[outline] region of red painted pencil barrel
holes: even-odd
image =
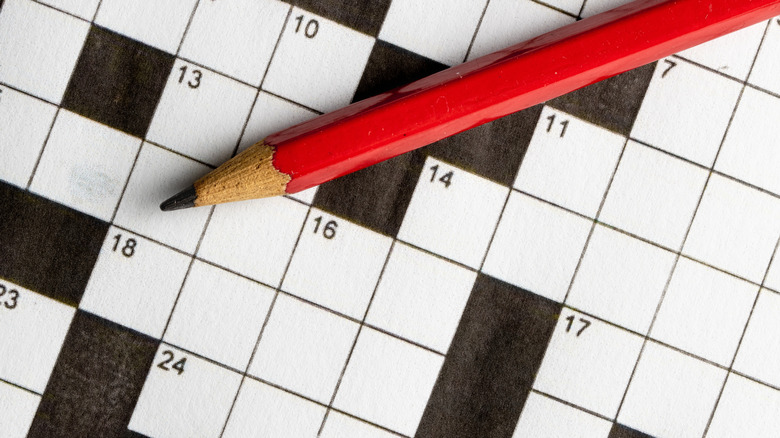
[[[443,71],[403,87],[365,100],[269,136],[266,143],[277,147],[273,163],[278,170],[291,176],[286,192],[293,193],[360,169],[610,77],[780,14],[780,0],[638,0],[629,4],[578,22],[528,41]]]

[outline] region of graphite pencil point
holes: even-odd
[[[161,203],[160,207],[162,211],[170,211],[194,207],[197,196],[196,190],[192,185],[190,187],[178,193],[162,203]]]

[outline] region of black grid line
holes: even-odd
[[[260,334],[256,343],[255,348],[252,353],[252,357],[254,357],[259,344],[263,329],[264,329],[272,312],[273,304],[280,293],[288,295],[296,298],[325,310],[331,311],[333,313],[345,318],[353,320],[353,322],[361,322],[361,330],[363,325],[370,327],[377,330],[384,331],[365,323],[365,316],[368,311],[368,307],[361,321],[357,321],[339,313],[313,303],[289,293],[282,290],[280,285],[283,283],[287,270],[294,255],[297,244],[300,238],[300,232],[298,238],[292,251],[283,275],[280,281],[279,286],[275,287],[276,291],[275,296],[262,327]],[[333,397],[328,405],[323,404],[310,399],[304,396],[269,382],[266,382],[253,376],[248,376],[246,370],[243,372],[228,367],[232,372],[237,372],[243,374],[242,381],[242,385],[244,380],[244,379],[248,377],[255,380],[260,381],[287,392],[293,394],[297,395],[311,402],[327,408],[326,414],[321,426],[322,429],[327,419],[327,413],[331,410],[342,413],[346,415],[366,423],[371,424],[384,430],[397,434],[397,432],[394,432],[365,420],[354,416],[348,413],[339,411],[338,409],[332,407],[333,400],[335,396],[338,389],[338,384],[334,392]],[[199,260],[221,268],[236,275],[238,275],[256,282],[263,284],[263,283],[245,276],[242,274],[231,270],[214,263],[207,260],[203,260],[196,256],[198,249],[208,227],[209,222],[212,214],[213,214],[213,207],[212,207],[207,220],[204,226],[199,239],[198,243],[194,252],[195,255],[187,253],[183,251],[178,250],[162,243],[154,239],[148,238],[149,240],[174,250],[180,253],[191,257],[191,260],[183,281],[182,282],[182,287],[186,281],[187,276],[194,261],[195,260]],[[718,74],[727,78],[730,80],[738,82],[743,85],[743,89],[738,100],[736,105],[735,110],[739,105],[740,100],[745,87],[749,87],[766,93],[771,95],[775,97],[780,97],[776,94],[769,91],[753,85],[749,83],[750,74],[747,75],[747,79],[745,81],[741,81],[730,76],[717,71],[684,58],[677,55],[676,57],[692,64],[705,70]],[[629,233],[618,229],[607,224],[600,223],[597,219],[603,206],[606,195],[612,182],[612,179],[610,179],[610,183],[607,188],[601,202],[598,213],[596,215],[596,219],[588,218],[588,219],[593,221],[593,226],[592,226],[582,254],[584,254],[584,252],[587,247],[591,236],[596,225],[599,224],[603,225],[625,234],[643,241],[650,244],[663,248],[663,247],[653,242],[640,238]],[[394,246],[396,242],[401,242],[432,255],[448,261],[457,265],[463,268],[469,269],[471,271],[475,271],[474,269],[465,266],[459,263],[453,261],[445,257],[424,249],[418,247],[413,244],[396,239],[393,242],[390,250],[385,261],[385,265],[386,265],[392,251],[393,244]],[[42,147],[35,166],[28,182],[27,186],[28,190],[32,181],[43,153],[54,123],[56,120],[59,113],[60,106],[57,104],[57,109],[51,125],[49,128],[49,134],[47,134],[46,139]],[[715,174],[724,176],[738,182],[745,184],[750,187],[761,191],[769,194],[776,198],[780,198],[778,195],[767,191],[759,187],[756,187],[739,180],[739,179],[718,172],[711,168],[710,170],[710,175]],[[244,123],[244,127],[242,128],[236,148],[237,148],[240,143],[245,131],[247,123],[254,107],[257,97],[261,91],[268,92],[268,91],[262,89],[262,81],[260,87],[252,87],[257,89],[257,93],[247,116],[247,122]],[[122,198],[124,196],[124,192],[129,182],[129,179],[135,166],[135,161],[137,161],[137,158],[143,145],[142,144],[139,148],[129,174],[128,179],[125,183],[122,193],[112,216],[112,222]],[[478,271],[481,271],[486,257],[492,244],[493,237],[495,236],[495,232],[501,220],[503,214],[503,210],[506,205],[506,201],[505,201],[501,216],[497,219],[496,226],[494,229],[493,236],[491,236],[490,242],[491,242],[486,250]],[[601,418],[606,418],[599,415],[583,409],[579,407],[564,400],[558,399],[553,396],[544,393],[536,390],[533,391],[557,400],[562,403],[567,404],[578,409],[588,412]],[[524,194],[546,203],[552,205],[556,206],[570,213],[575,214],[582,217],[587,217],[577,213],[555,204],[535,196],[524,193]],[[197,2],[190,16],[190,20],[179,44],[180,49],[182,44],[186,36],[189,25],[196,10],[198,6]],[[643,335],[639,333],[636,333],[624,328],[601,319],[592,315],[589,316],[615,326],[641,336],[645,336],[645,344],[649,338],[650,339],[649,335]],[[680,251],[677,252],[677,257],[675,261],[675,266],[680,257],[687,258],[692,260],[696,260],[681,253],[684,246],[685,238],[680,247]],[[546,4],[540,1],[530,0],[570,16],[574,16],[572,14]],[[163,146],[152,142],[147,142],[156,146],[169,151],[188,158],[192,159],[192,157],[179,153]],[[292,8],[291,6],[288,14],[278,40],[276,44],[278,45],[283,33]],[[780,389],[771,385],[765,383],[755,379],[749,376],[743,376],[752,380],[770,387],[777,390]],[[713,267],[704,263],[705,265],[709,267],[733,276],[737,278],[742,278],[738,276],[718,268]],[[678,349],[674,347],[667,346],[681,353],[686,354],[699,359],[703,359],[682,350]],[[681,158],[657,148],[651,145],[648,145],[639,141],[637,142],[649,147],[679,158]],[[477,28],[473,37],[472,38],[471,43],[467,52],[467,57],[470,50],[480,26],[478,24]],[[205,69],[212,70],[206,67],[201,66],[198,64],[185,59],[180,57],[178,58],[194,65],[197,65]],[[214,73],[218,74],[237,81],[238,82],[243,83],[243,82],[222,73],[214,71]],[[273,59],[273,54],[270,62],[267,64],[265,72],[263,76],[263,82],[271,63]],[[304,219],[301,231],[303,230],[308,219],[309,213],[308,211]],[[518,193],[522,193],[524,192],[514,189],[508,190],[507,201],[513,190]],[[574,18],[580,18],[580,17],[585,6],[585,0],[582,5],[579,14]],[[169,316],[168,321],[166,324],[166,330],[172,314],[175,309],[175,302],[174,305]],[[569,306],[565,308],[569,308],[580,313],[587,315],[587,312],[583,312]],[[571,288],[571,284],[573,284],[574,278],[576,276],[577,268],[575,272],[569,285],[569,291]],[[355,337],[352,348],[354,349],[355,343],[360,333],[360,328]],[[401,339],[411,343],[409,340],[406,340],[390,333],[385,333],[391,336]],[[230,412],[232,412],[233,407],[232,405],[230,411],[225,422],[225,427],[230,417]],[[347,362],[342,370],[342,377],[345,370],[349,362],[349,358],[348,357]],[[656,311],[656,316],[663,300],[663,295]],[[483,17],[488,6],[489,0],[482,12]],[[97,8],[93,17],[93,21],[99,10],[100,3]],[[223,367],[227,367],[226,365],[217,362],[211,361],[214,363]],[[299,104],[288,99],[282,98],[295,104],[307,108],[304,106]],[[125,230],[129,232],[141,236],[143,235],[130,230]],[[743,375],[737,372],[730,369],[732,367],[729,367],[729,371],[733,372],[734,374]],[[780,293],[780,292],[776,291],[766,288],[761,290],[767,290],[776,293]],[[686,240],[688,234],[690,231],[690,224],[686,233]],[[47,102],[43,99],[39,98],[35,96],[29,95],[35,98]],[[252,361],[251,358],[247,365],[247,370]],[[84,21],[88,21],[79,17],[73,16],[78,19]],[[44,6],[50,7],[54,9],[59,11],[58,9],[49,5]],[[580,257],[580,262],[578,262],[577,267],[578,268],[580,263],[582,259],[582,255]],[[377,285],[381,280],[381,273],[380,277],[377,281]],[[638,364],[639,360],[639,357],[641,357],[641,351],[636,363]],[[668,286],[668,280],[667,284],[664,290],[664,294]],[[620,158],[616,165],[616,169],[620,162]],[[74,16],[64,11],[60,11],[69,15]],[[692,163],[700,167],[707,168],[694,163]],[[239,389],[236,394],[236,398],[237,398],[240,387],[239,385]],[[120,229],[125,229],[115,225],[114,226]],[[200,356],[195,353],[189,352],[196,356]],[[15,87],[5,85],[12,89]],[[672,274],[670,274],[670,278],[674,271],[674,267],[672,270]],[[232,400],[234,406],[236,399]],[[625,151],[625,143],[622,150]],[[297,202],[303,202],[291,198]],[[187,350],[176,347],[184,351],[188,351]],[[703,190],[706,191],[707,184]],[[691,218],[691,225],[693,221],[693,217]],[[614,178],[614,171],[611,177]],[[376,286],[374,289],[374,294],[376,291]],[[179,294],[182,292],[180,287]],[[713,414],[714,416],[715,409],[713,409]],[[273,51],[276,52],[276,46]],[[701,197],[698,202],[701,203]],[[758,299],[758,293],[755,298]],[[341,376],[338,381],[341,382]],[[712,421],[712,415],[709,420]],[[755,284],[754,282],[750,282],[751,284]],[[274,286],[270,286],[268,287],[274,288]],[[213,168],[213,165],[208,167]],[[630,386],[630,381],[627,387]],[[758,50],[757,52],[756,58],[758,55]],[[28,95],[30,93],[23,93]],[[568,296],[568,289],[567,291],[567,298]],[[421,347],[420,344],[416,346]],[[723,368],[722,365],[718,367]],[[480,25],[481,23],[481,17],[480,19]],[[761,47],[759,46],[759,52]],[[754,65],[755,63],[755,57],[754,59]],[[717,162],[717,159],[713,162]],[[693,216],[695,218],[695,212]],[[382,270],[384,272],[384,266]],[[177,302],[178,300],[178,294],[177,296]],[[665,345],[662,342],[661,345]],[[350,350],[350,356],[352,351]],[[709,363],[716,365],[712,363],[707,361]],[[621,408],[622,406],[622,400],[621,402]],[[224,425],[223,427],[223,433],[224,431]],[[655,319],[654,315],[653,322]],[[235,149],[233,153],[235,154]],[[650,329],[648,329],[649,334]],[[627,394],[628,389],[626,389]],[[733,113],[732,118],[733,120]],[[622,151],[621,156],[622,158]],[[697,209],[698,211],[698,204]],[[373,300],[373,293],[372,298]],[[369,306],[370,308],[370,301]],[[736,351],[735,356],[736,358]],[[625,399],[625,392],[624,397]],[[178,49],[177,52],[178,55]],[[751,69],[752,72],[752,66]],[[714,169],[714,163],[713,166]],[[708,179],[709,182],[709,176]],[[747,322],[746,325],[747,328]],[[651,326],[652,329],[652,323]],[[744,331],[743,334],[744,337]],[[644,343],[643,346],[644,349]],[[733,366],[733,360],[732,363]],[[632,375],[633,378],[633,372]],[[725,381],[724,384],[725,387]],[[716,405],[717,408],[717,402]],[[709,428],[709,422],[708,425]]]
[[[611,172],[610,178],[600,201],[598,208],[587,236],[585,243],[581,252],[568,286],[563,301],[564,306],[567,301],[575,280],[578,273],[594,232],[598,224],[598,220],[617,172],[628,144],[629,140],[627,138],[623,144],[619,155],[614,167]]]
[[[167,341],[161,341],[160,346],[168,346],[215,366],[237,374],[242,374],[241,370],[235,368],[220,362],[171,342]],[[258,382],[299,398],[303,399],[308,402],[324,408],[328,405],[300,393],[262,378],[252,375],[247,375],[246,378]],[[382,426],[340,410],[336,408],[332,408],[331,410],[339,413],[366,424],[380,429],[400,437],[406,437],[406,436]],[[19,388],[37,395],[41,395],[20,386]],[[19,386],[9,382],[6,382],[14,386]],[[0,379],[4,383],[5,380]]]
[[[127,188],[129,184],[130,178],[136,165],[142,149],[143,149],[143,140],[139,144],[138,149],[136,153],[130,168],[128,172],[128,177],[125,182],[120,193],[119,200],[116,204],[114,208],[110,218],[109,223],[113,223],[115,219],[123,198]]]
[[[259,85],[256,92],[252,103],[243,125],[239,136],[235,146],[230,156],[235,156],[242,141],[251,116],[253,112],[264,83],[280,42],[282,38],[293,9],[290,5],[286,15],[279,35],[276,41],[269,60],[264,71]],[[311,109],[304,107],[305,108],[311,110]]]
[[[730,374],[734,366],[740,348],[743,341],[757,304],[762,290],[760,288],[754,299],[750,312],[743,329],[738,343],[727,370],[728,372],[721,387],[713,408],[706,425],[703,436],[706,437],[716,412],[721,399]],[[780,244],[780,237],[775,246],[762,279],[762,288],[768,276],[773,262],[777,253],[778,247]]]
[[[468,59],[476,39],[478,35],[484,18],[488,8],[490,4],[490,0],[487,0],[484,6],[481,14],[479,18],[478,22],[467,49],[462,62],[466,62]]]
[[[29,191],[35,175],[40,164],[43,154],[48,143],[55,123],[58,117],[61,108],[58,106],[55,113],[40,151],[39,152],[34,165],[30,176],[26,185],[25,189]]]
[[[173,304],[166,320],[160,339],[164,337],[165,332],[166,332],[177,303],[195,260],[194,256],[198,251],[204,237],[214,209],[214,206],[210,207],[208,215],[201,231],[193,254],[187,254],[190,260]],[[187,35],[191,23],[200,1],[196,1],[190,13],[187,23],[177,46],[176,55],[177,56]],[[122,193],[112,216],[111,223],[113,224],[115,216],[123,199],[124,193],[132,175],[132,170],[128,174]],[[136,155],[131,169],[134,169],[138,158],[140,154],[143,142]],[[154,113],[156,114],[159,105],[160,99],[158,99],[156,105]]]
[[[572,18],[579,19],[578,14],[575,14],[571,12],[565,10],[556,6],[552,5],[540,0],[529,0],[531,1],[538,4],[546,7],[568,16]]]
[[[235,270],[218,262],[195,255],[196,260],[274,290],[275,286]],[[457,266],[462,269],[475,273],[483,271],[476,269],[401,239],[394,240],[428,255]],[[680,253],[681,258],[692,261],[759,288],[761,284],[710,264],[702,260]],[[147,235],[113,223],[113,227],[142,238],[185,256],[192,256],[189,253]],[[652,241],[603,222],[597,222],[598,225],[632,238],[665,251],[673,252],[675,251]],[[280,289],[280,293],[287,295],[352,321],[359,322],[357,319],[328,308],[287,291]],[[566,304],[566,307],[641,336],[643,334],[601,318],[582,309]],[[516,192],[565,211],[570,214],[576,215],[586,219],[592,219],[553,203],[515,189]],[[780,295],[780,291],[773,289],[767,285],[763,285],[764,290]],[[308,207],[306,202],[287,197],[292,201]],[[394,334],[388,333],[390,335],[414,344],[414,342]],[[367,326],[379,331],[384,330],[366,323]],[[419,347],[426,349],[427,347],[418,344]],[[344,220],[348,219],[333,215]],[[443,353],[430,350],[438,354]]]
[[[588,0],[583,0],[583,1],[577,14],[577,17],[576,17],[578,21],[582,19],[583,19],[582,15],[586,6]]]
[[[311,207],[309,207],[301,225],[298,235],[289,257],[278,285],[275,289],[274,297],[271,302],[267,313],[262,325],[249,360],[242,374],[242,379],[232,403],[224,424],[220,433],[220,438],[223,435],[228,423],[244,381],[247,377],[249,368],[259,347],[263,335],[271,316],[280,292],[281,286],[288,271],[290,266],[299,242],[307,223],[311,211]]]
[[[340,374],[330,399],[319,429],[316,436],[320,436],[327,420],[330,410],[331,410],[342,381],[363,328],[369,311],[377,290],[382,280],[386,268],[397,240],[393,240],[383,263],[381,270],[373,288],[370,298],[359,324],[358,329],[352,343],[344,364],[341,368]]]
[[[596,412],[586,409],[573,403],[561,398],[555,396],[546,392],[533,388],[532,387],[531,392],[535,393],[575,409],[586,413],[598,418],[611,422],[613,421],[612,419]]]
[[[25,392],[35,395],[40,396],[42,396],[42,394],[37,392],[33,390],[7,380],[2,378],[0,378],[0,382],[4,383],[24,391]]]
[[[715,164],[725,141],[737,110],[739,106],[746,87],[747,80],[745,80],[734,107],[711,168],[693,213],[682,241],[678,250],[670,272],[656,308],[652,319],[647,331],[648,335],[651,332],[660,310],[679,261],[683,249],[690,233],[693,224],[710,181]],[[618,408],[615,418],[618,418],[625,402],[629,390],[649,338],[646,334],[644,339],[630,377]],[[769,23],[767,23],[762,40],[755,55],[747,77],[749,77],[759,55],[761,46],[768,31],[769,27]]]
[[[474,269],[437,254],[408,242],[398,239],[396,240],[433,256],[457,265],[464,269],[475,271]],[[294,295],[280,289],[280,293],[293,297],[324,310],[355,322],[361,322],[347,316]],[[572,310],[609,324],[639,336],[643,335],[615,324],[572,306],[565,306]],[[717,367],[723,369],[723,367],[715,363],[675,347],[661,342],[657,342],[661,345],[665,346],[685,355],[698,359]],[[438,354],[441,354],[409,340],[368,324],[364,325],[384,333],[390,336],[417,346]],[[586,216],[572,211],[543,199],[523,192],[515,189],[514,191],[529,196],[533,197],[538,200],[562,209],[572,214],[592,220]],[[245,276],[238,272],[234,271],[208,260],[197,258],[199,260],[212,265],[272,288],[274,287]],[[607,224],[599,223],[602,225],[666,250],[671,250],[646,239],[641,238]],[[707,265],[708,266],[735,277],[750,282],[749,280],[737,276],[727,271]],[[752,380],[770,387],[774,387],[749,376],[745,376]],[[186,253],[159,242],[156,242],[162,245],[170,248],[185,255]],[[699,261],[684,255],[680,256],[697,261]],[[131,230],[126,230],[129,232],[144,236]],[[306,204],[298,200],[299,203]]]

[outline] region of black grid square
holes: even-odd
[[[614,423],[607,438],[653,438],[652,436],[638,431],[617,423]]]
[[[80,56],[63,98],[62,107],[135,136],[144,138],[174,62],[174,56],[103,28],[93,25],[88,35]]]
[[[425,161],[424,153],[419,149],[358,171],[322,185],[318,190],[313,203],[315,207],[345,218],[378,232],[393,237],[397,235],[409,204]]]
[[[417,150],[378,164],[322,185],[317,192],[313,205],[324,210],[390,236],[395,236],[399,230],[425,160],[425,151]],[[385,42],[376,41],[353,100],[360,100],[398,87],[446,68],[446,66]]]
[[[475,283],[417,431],[417,437],[511,437],[535,378],[561,310],[561,305],[548,299],[480,273]]]
[[[358,101],[407,84],[447,68],[447,66],[417,54],[378,39],[373,48],[354,96],[353,101]]]
[[[650,82],[655,70],[655,62],[605,80],[549,101],[550,106],[625,136],[629,136]]]
[[[529,145],[542,110],[542,106],[535,106],[442,140],[427,147],[426,152],[432,156],[504,185],[512,186],[519,168]]]
[[[79,310],[74,318],[29,432],[29,437],[80,436],[130,436],[127,426],[157,349],[158,341],[89,313]]]
[[[0,183],[0,276],[29,289],[72,306],[78,306],[107,232],[109,225],[102,221],[4,183]]]
[[[391,0],[290,0],[289,2],[296,6],[359,31],[368,35],[376,37],[378,34],[390,5]]]

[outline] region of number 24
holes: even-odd
[[[172,370],[177,371],[178,375],[181,375],[185,370],[186,357],[183,357],[177,361],[174,362],[175,357],[174,353],[170,350],[166,350],[161,353],[166,358],[157,364],[157,367],[163,370],[168,371]],[[173,362],[173,364],[169,366]]]

